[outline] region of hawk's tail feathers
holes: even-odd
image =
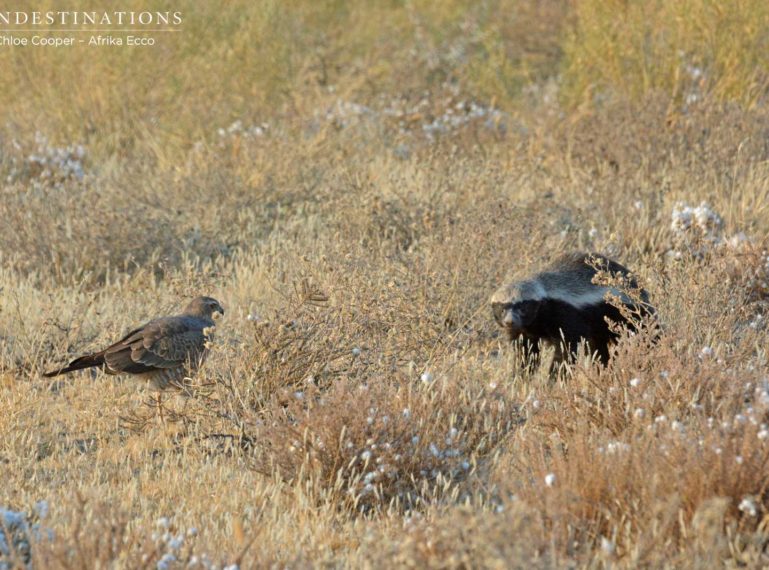
[[[52,377],[83,369],[105,365],[104,353],[97,353],[95,354],[83,356],[76,359],[63,368],[44,373],[43,377]]]

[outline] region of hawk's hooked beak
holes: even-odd
[[[224,308],[220,307],[218,307],[218,308],[214,310],[213,315],[214,318],[219,318],[224,316],[225,313]]]

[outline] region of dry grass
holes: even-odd
[[[763,102],[767,86],[766,76],[760,69],[766,66],[767,38],[762,31],[769,22],[769,7],[759,0],[735,1],[716,3],[700,0],[688,0],[673,3],[662,1],[637,3],[614,0],[606,2],[589,0],[575,5],[575,24],[564,47],[566,64],[566,96],[581,100],[591,97],[601,100],[619,93],[637,98],[653,90],[663,91],[680,104],[688,105],[702,101],[706,97],[724,100],[737,100],[749,106]]]
[[[228,3],[224,10],[187,4],[186,32],[154,52],[1,51],[0,216],[0,508],[27,514],[26,522],[0,509],[0,536],[12,537],[13,549],[0,542],[0,569],[34,559],[38,567],[454,567],[754,567],[768,565],[769,387],[767,313],[769,294],[769,160],[761,39],[764,4],[687,2],[692,19],[634,5],[608,11],[594,2],[366,2]],[[570,248],[606,252],[634,270],[657,306],[664,334],[655,345],[648,331],[624,338],[606,370],[582,360],[556,382],[528,369],[495,329],[486,300],[504,279],[524,274]],[[162,425],[147,393],[129,381],[84,372],[45,382],[40,371],[104,344],[142,320],[175,310],[183,299],[201,293],[215,295],[227,308],[213,353],[188,396],[170,396]],[[683,79],[688,66],[708,66],[692,99]]]

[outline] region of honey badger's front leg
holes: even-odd
[[[548,373],[551,378],[555,378],[563,367],[564,364],[574,364],[579,344],[579,341],[571,340],[562,340],[554,344],[555,350]]]
[[[520,342],[525,369],[527,372],[532,373],[539,367],[541,360],[540,343],[539,339],[525,337],[521,337]]]

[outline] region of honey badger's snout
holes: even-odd
[[[492,308],[495,320],[501,326],[505,326],[511,324],[514,320],[512,312],[512,304],[492,303]]]
[[[511,339],[513,339],[524,334],[526,329],[532,322],[538,311],[538,303],[526,301],[518,303],[493,303],[493,309],[494,317],[499,326],[507,332]]]
[[[499,326],[507,331],[510,336],[518,336],[522,331],[522,321],[520,315],[512,304],[496,304],[493,308],[495,320]]]

